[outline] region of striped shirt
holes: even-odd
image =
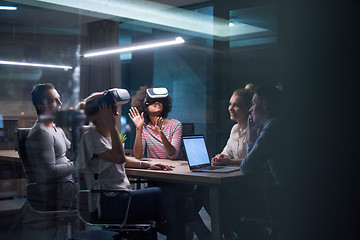
[[[146,146],[147,151],[147,155],[149,158],[166,159],[179,159],[179,153],[181,144],[182,128],[182,123],[175,119],[171,119],[168,123],[163,126],[163,132],[166,137],[171,144],[175,149],[176,151],[174,155],[169,156],[162,142],[161,137],[150,129],[145,125],[142,131],[142,141],[143,153]],[[150,122],[148,125],[153,126]]]

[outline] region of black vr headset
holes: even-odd
[[[160,88],[150,88],[146,89],[146,96],[144,100],[144,103],[148,106],[156,102],[163,102],[168,96],[168,91],[166,88],[162,87]]]
[[[128,103],[130,99],[130,95],[128,91],[126,89],[114,88],[113,89],[109,89],[105,95],[98,100],[98,102],[99,106],[105,103],[108,105],[112,105],[114,104],[118,106]]]

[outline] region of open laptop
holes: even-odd
[[[198,172],[209,172],[226,173],[240,170],[240,167],[220,166],[211,166],[211,161],[209,157],[204,137],[203,135],[191,135],[189,136],[182,136],[182,138],[186,154],[186,157],[191,171]]]

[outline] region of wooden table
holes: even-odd
[[[22,167],[18,154],[15,150],[0,150],[0,170],[3,171],[5,170],[11,173],[5,176],[1,175],[0,182],[0,199],[12,197],[25,196],[25,186],[27,182]]]
[[[160,163],[173,166],[173,171],[158,171],[143,169],[137,169],[127,168],[126,172],[129,177],[133,177],[149,179],[166,182],[171,182],[192,184],[208,186],[209,190],[209,194],[211,215],[211,220],[212,240],[220,240],[221,238],[220,200],[220,189],[229,183],[245,180],[243,173],[239,171],[227,173],[211,173],[191,172],[186,161],[177,161],[158,159],[147,159],[154,163]]]
[[[21,162],[18,155],[18,152],[14,150],[0,150],[0,161],[5,162],[9,162],[21,164]]]

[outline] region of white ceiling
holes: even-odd
[[[9,0],[9,2],[20,3],[24,4],[16,11],[7,12],[0,15],[1,26],[0,31],[11,31],[13,26],[17,25],[19,31],[27,31],[32,29],[38,33],[45,32],[51,33],[51,31],[66,34],[70,34],[79,33],[80,25],[88,22],[95,21],[99,19],[113,19],[119,21],[134,21],[139,25],[168,30],[191,35],[202,35],[205,37],[213,37],[220,40],[225,40],[230,37],[265,32],[268,30],[247,24],[235,22],[235,27],[229,27],[229,21],[225,19],[215,18],[211,15],[207,15],[177,7],[202,3],[211,1],[191,0],[174,0],[170,1],[160,0],[149,1],[137,0],[30,0]]]

